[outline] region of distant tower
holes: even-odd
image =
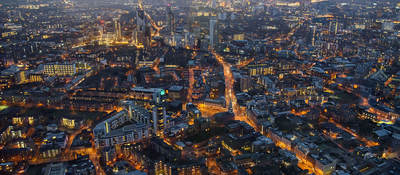
[[[335,36],[338,32],[338,21],[336,21],[335,30]]]
[[[143,7],[143,0],[137,0],[139,8]]]
[[[216,8],[216,0],[212,0],[211,4],[211,8],[214,9]]]
[[[120,41],[122,37],[121,26],[121,25],[118,19],[114,19],[114,25],[115,39],[119,41],[119,39]]]
[[[315,46],[315,40],[316,30],[316,26],[313,26],[313,31],[312,42],[312,46]]]
[[[230,99],[229,103],[228,112],[234,113],[233,108],[232,102]]]
[[[178,7],[183,8],[191,7],[189,6],[192,4],[192,0],[175,0],[176,3]]]
[[[122,23],[118,22],[118,40],[121,40],[122,39],[122,35],[121,24]]]
[[[150,44],[151,38],[151,27],[150,27],[145,14],[143,7],[142,0],[138,0],[138,6],[136,12],[136,28],[134,31],[133,35],[133,39],[134,43],[143,45],[147,48]]]
[[[184,41],[185,47],[188,47],[189,33],[188,31],[185,31]]]
[[[170,32],[171,44],[171,45],[175,45],[176,44],[175,41],[175,32],[176,30],[175,17],[171,9],[171,5],[169,4],[168,4],[167,8],[166,12],[167,10],[167,16],[168,28]]]
[[[217,22],[216,19],[212,18],[210,20],[209,36],[210,47],[213,48],[214,48],[215,42],[215,36],[216,30],[215,32],[216,22]]]
[[[144,33],[145,27],[145,23],[144,12],[139,8],[137,8],[136,15],[136,27],[133,34],[133,39],[136,44],[140,43],[144,40],[142,40]]]
[[[175,25],[175,18],[170,5],[168,5],[167,8],[167,19],[170,32],[171,32],[171,36],[173,36],[175,31],[176,26]]]
[[[135,63],[135,67],[138,68],[139,66],[140,56],[140,52],[139,51],[141,50],[137,50],[136,52]]]

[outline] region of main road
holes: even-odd
[[[214,51],[212,50],[211,52],[212,54],[218,62],[219,64],[223,66],[224,75],[225,83],[225,94],[226,106],[232,108],[232,110],[235,116],[235,120],[238,120],[243,121],[247,123],[254,128],[257,129],[257,127],[254,123],[254,122],[250,121],[246,115],[246,110],[245,108],[241,108],[237,101],[237,100],[234,89],[234,84],[235,80],[232,71],[232,66],[231,64],[226,62],[223,57]]]
[[[243,121],[245,122],[251,126],[257,131],[259,130],[256,124],[250,120],[249,119],[246,115],[245,112],[246,109],[239,106],[237,102],[236,96],[234,92],[233,86],[235,81],[232,72],[231,67],[232,67],[229,63],[225,62],[224,58],[220,55],[215,52],[216,51],[211,51],[212,54],[216,59],[223,67],[224,71],[225,83],[225,94],[226,104],[229,105],[231,104],[232,109],[234,113],[236,121],[237,120]],[[314,164],[313,164],[309,161],[301,158],[301,156],[296,155],[297,159],[299,160],[298,167],[304,170],[308,170],[308,171],[318,175],[322,174],[321,172],[316,169]],[[285,149],[294,153],[294,151],[287,145],[286,145],[282,142],[277,141],[275,144],[276,145],[282,149]]]

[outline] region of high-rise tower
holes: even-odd
[[[171,35],[172,36],[173,36],[176,28],[175,22],[175,18],[170,5],[168,5],[167,8],[167,19],[169,28]]]
[[[216,0],[212,0],[211,4],[211,8],[214,9],[216,8]]]
[[[134,87],[136,88],[132,88],[130,94],[130,98],[134,101],[136,106],[141,106],[147,109],[151,114],[150,124],[152,125],[153,131],[158,136],[163,134],[163,130],[164,130],[167,124],[166,106],[165,104],[167,95],[165,90],[163,89],[156,88],[152,88]]]
[[[146,18],[145,12],[143,8],[142,0],[138,0],[138,6],[136,10],[136,27],[133,34],[133,41],[138,45],[144,45],[142,46],[147,47],[150,45],[151,37],[151,26],[149,26],[149,23],[147,19]]]
[[[122,38],[121,25],[119,21],[119,19],[115,18],[114,21],[114,28],[115,36],[115,40],[120,41]]]
[[[217,21],[213,17],[210,19],[209,30],[209,43],[211,48],[214,48],[215,44],[216,35],[216,31],[215,29]]]

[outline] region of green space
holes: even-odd
[[[197,143],[202,142],[218,135],[224,135],[222,134],[227,133],[225,128],[221,127],[217,127],[215,128],[211,128],[211,130],[207,132],[198,132],[191,134],[189,132],[189,136],[185,138],[185,141],[189,141],[193,143]]]
[[[352,94],[348,93],[344,91],[335,91],[335,94],[332,96],[329,97],[333,99],[339,104],[354,104],[358,102],[359,98],[356,96]]]
[[[44,165],[31,165],[27,170],[27,175],[39,175],[43,174],[42,171],[42,170],[44,167]]]
[[[50,118],[57,119],[60,117],[80,118],[81,119],[95,120],[98,116],[103,116],[107,113],[101,112],[96,112],[80,111],[60,110],[55,109],[39,108],[25,108],[21,111],[24,115],[41,116],[48,117]]]
[[[95,121],[99,119],[100,119],[108,113],[103,112],[99,112],[93,111],[95,112],[83,111],[75,111],[54,109],[50,109],[42,107],[24,108],[25,107],[11,106],[4,109],[5,110],[0,110],[2,116],[31,116],[36,117],[40,120],[46,123],[58,120],[62,117],[75,118],[75,119],[84,120],[90,120]]]

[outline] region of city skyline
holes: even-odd
[[[400,2],[392,0],[15,0],[2,0],[0,7],[0,174],[57,175],[182,175],[231,174],[300,175],[304,174],[327,175],[367,175],[372,174],[393,175],[400,174]]]

